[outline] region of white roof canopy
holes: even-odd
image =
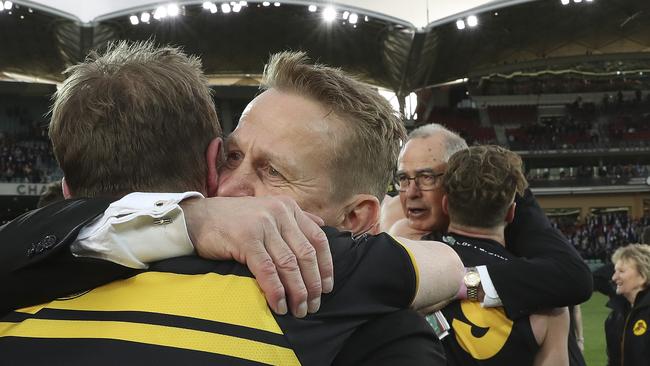
[[[278,0],[282,3],[299,4],[309,5],[313,4],[321,6],[330,5],[342,8],[353,9],[368,15],[393,21],[416,28],[422,28],[447,21],[451,16],[464,14],[471,10],[477,11],[485,11],[513,4],[531,1],[532,0],[339,0],[334,2],[330,1],[316,0],[310,1]],[[204,1],[167,1],[133,0],[34,0],[28,1],[14,0],[15,3],[51,12],[84,24],[90,25],[95,22],[146,9],[152,9],[160,5],[174,3],[181,5],[201,3]],[[262,1],[249,1],[249,3],[257,3]],[[227,2],[218,0],[214,2]]]

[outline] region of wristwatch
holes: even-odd
[[[475,267],[470,267],[466,269],[466,272],[463,279],[465,285],[467,289],[467,298],[471,301],[479,301],[479,288],[481,284],[480,276],[478,272]]]

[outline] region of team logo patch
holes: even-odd
[[[642,319],[640,319],[634,324],[633,331],[634,335],[639,336],[640,336],[646,333],[647,329],[648,329],[646,321]]]
[[[462,312],[468,322],[457,319],[452,320],[452,328],[454,329],[456,340],[463,350],[468,353],[476,360],[485,360],[495,356],[505,345],[512,331],[514,322],[508,318],[502,308],[483,308],[479,302],[473,302],[464,300],[460,302]]]

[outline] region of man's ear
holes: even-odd
[[[505,222],[508,224],[512,223],[513,219],[514,220],[516,208],[516,202],[513,202],[508,209],[507,214],[506,212]]]
[[[216,196],[217,192],[218,184],[218,172],[219,164],[222,152],[221,150],[222,142],[222,138],[214,138],[210,143],[206,151],[207,175],[206,184],[208,197],[212,197]]]
[[[443,213],[447,216],[449,216],[448,205],[448,196],[449,195],[445,194],[442,199],[442,209]]]
[[[377,225],[379,221],[380,207],[379,200],[375,196],[367,194],[358,194],[353,197],[352,202],[346,206],[346,213],[341,226],[344,230],[347,230],[356,235],[367,232],[372,233],[377,230]]]
[[[64,197],[64,199],[68,199],[72,197],[72,195],[69,187],[65,178],[64,176],[61,181],[63,195]]]

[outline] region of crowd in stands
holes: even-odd
[[[532,94],[536,95],[543,94],[580,93],[605,92],[613,90],[625,90],[650,89],[650,82],[644,78],[635,79],[631,77],[611,79],[607,78],[599,79],[587,79],[578,77],[553,75],[547,78],[541,77],[534,77],[526,80],[518,79],[502,79],[498,78],[488,79],[483,79],[476,83],[470,84],[470,92],[474,95],[511,95]]]
[[[46,128],[42,122],[34,119],[26,107],[6,107],[0,113],[0,182],[25,183],[44,183],[59,179],[61,174],[53,155]]]
[[[639,147],[650,146],[650,100],[642,98],[642,92],[638,89],[632,98],[625,98],[620,90],[617,94],[604,93],[602,101],[598,106],[593,103],[583,103],[579,96],[574,102],[567,105],[565,116],[544,119],[536,123],[522,123],[520,127],[507,130],[510,147],[515,150],[582,149],[591,148],[626,147]]]
[[[0,182],[28,183],[45,183],[54,180],[59,176],[56,162],[54,158],[50,144],[42,139],[32,138],[17,140],[4,136],[0,132]]]
[[[618,181],[623,182],[627,181],[631,178],[647,177],[650,172],[648,165],[638,164],[614,164],[598,166],[584,165],[568,167],[529,169],[526,174],[529,181],[533,185],[537,181],[569,181],[586,182],[590,180],[601,179],[607,179],[610,181]]]
[[[558,229],[563,232],[569,241],[579,252],[584,259],[596,259],[605,262],[610,261],[611,256],[616,249],[627,244],[639,242],[643,229],[650,224],[650,217],[643,217],[639,219],[634,219],[629,216],[627,212],[613,212],[589,216],[583,222],[575,218],[562,217],[564,218],[552,217],[551,220],[552,224]]]

